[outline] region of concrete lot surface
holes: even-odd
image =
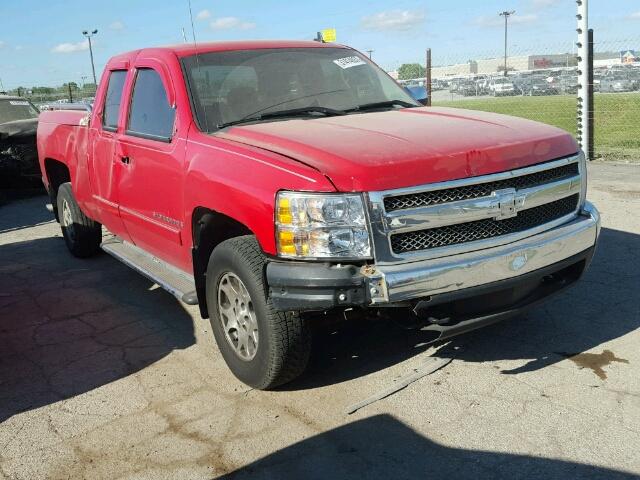
[[[590,166],[590,197],[602,211],[604,226],[593,266],[579,285],[520,318],[462,336],[439,346],[424,347],[420,332],[387,320],[343,324],[316,334],[313,360],[305,377],[277,392],[252,391],[231,376],[213,342],[210,326],[189,308],[106,254],[84,261],[68,254],[58,228],[44,208],[44,196],[0,206],[0,479],[207,479],[216,477],[258,479],[393,479],[416,478],[595,479],[636,478],[640,470],[640,165],[595,164]],[[454,361],[394,394],[347,416],[346,407],[392,385],[394,381],[433,360],[450,356]]]

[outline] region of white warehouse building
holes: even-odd
[[[509,70],[521,71],[567,67],[571,67],[577,64],[576,55],[568,53],[564,54],[534,55],[516,56],[508,57],[507,63]],[[480,74],[491,74],[504,70],[504,57],[471,60],[464,64],[460,64],[432,67],[432,77],[436,78]]]

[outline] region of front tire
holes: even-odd
[[[213,333],[223,358],[234,375],[245,384],[258,389],[270,389],[288,382],[299,376],[306,367],[311,349],[311,335],[308,327],[298,312],[282,312],[275,310],[269,298],[264,279],[266,259],[254,236],[241,236],[224,241],[216,247],[211,255],[207,270],[206,297]]]
[[[71,184],[68,182],[61,185],[58,190],[57,197],[57,207],[63,236],[68,249],[75,256],[81,258],[89,257],[97,253],[102,239],[102,234],[101,225],[88,217],[82,212],[73,195]]]

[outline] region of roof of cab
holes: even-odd
[[[291,48],[325,48],[329,47],[338,48],[349,48],[342,45],[330,43],[330,44],[313,41],[285,40],[248,40],[246,41],[208,42],[199,42],[195,45],[192,43],[188,43],[159,47],[148,49],[150,50],[155,49],[172,51],[179,57],[194,55],[196,53],[204,53],[220,51],[260,49]]]

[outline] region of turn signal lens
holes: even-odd
[[[288,198],[284,197],[282,198],[278,198],[277,215],[277,219],[278,223],[283,224],[292,224],[292,216],[290,206],[290,202]]]
[[[279,192],[276,203],[276,230],[278,252],[281,256],[303,258],[370,258],[371,254],[369,235],[362,196],[358,194],[319,194],[288,192]]]

